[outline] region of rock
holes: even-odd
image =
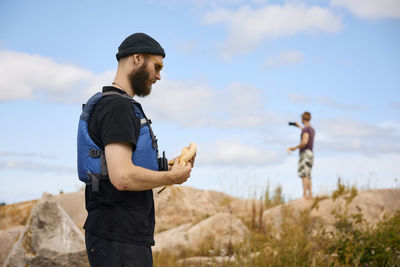
[[[155,233],[162,231],[187,223],[194,223],[211,216],[222,212],[235,214],[238,217],[245,220],[252,217],[252,211],[254,203],[256,203],[258,212],[261,203],[259,200],[235,198],[223,193],[210,190],[201,190],[186,186],[175,186],[167,188],[162,194],[157,194],[158,190],[154,190],[156,217],[156,224]],[[87,216],[87,212],[85,208],[85,193],[83,189],[79,191],[71,193],[65,193],[55,196],[59,204],[68,214],[74,222],[77,227],[83,232],[83,226]],[[9,228],[20,225],[25,225],[29,217],[30,211],[37,200],[15,203],[15,204],[0,206],[0,230]]]
[[[83,226],[85,222],[87,216],[87,212],[85,206],[85,190],[81,190],[77,192],[60,194],[56,196],[57,201],[64,210],[70,217],[75,224],[82,232],[84,231]]]
[[[154,189],[156,220],[155,233],[160,232],[187,223],[194,223],[221,212],[228,212],[227,205],[233,198],[226,194],[214,191],[209,191],[201,190],[185,186],[171,186],[164,190],[161,194],[157,194],[158,190]]]
[[[16,226],[5,230],[1,230],[0,233],[0,242],[1,246],[0,247],[0,265],[2,264],[12,248],[14,244],[17,240],[19,236],[22,232],[24,228],[23,226]]]
[[[263,208],[263,201],[258,199],[242,199],[236,198],[231,201],[228,206],[230,213],[232,213],[241,218],[249,218],[255,215],[252,214],[255,213],[256,218],[260,215],[258,214]]]
[[[36,204],[32,209],[29,219],[25,228],[6,259],[3,266],[32,266],[44,267],[49,266],[89,266],[86,253],[84,237],[81,231],[75,225],[68,215],[60,206],[52,195],[44,193],[42,198]]]
[[[313,200],[306,200],[300,199],[287,203],[278,206],[264,211],[262,219],[263,223],[263,231],[268,232],[272,226],[279,230],[282,222],[283,214],[287,211],[287,215],[292,222],[296,223],[302,211],[308,210],[312,219],[322,224],[325,229],[332,229],[336,219],[332,212],[333,210],[343,214],[347,212],[347,215],[356,214],[361,214],[368,224],[374,225],[383,219],[385,215],[389,215],[400,209],[400,189],[381,189],[379,190],[373,190],[359,191],[355,197],[351,199],[349,194],[342,195],[335,200],[329,197],[323,198],[319,201]]]
[[[37,201],[38,200],[32,200],[1,206],[0,207],[0,230],[3,230],[17,226],[24,226],[29,218],[30,213],[32,208]],[[63,209],[64,209],[74,222],[77,227],[83,231],[83,226],[87,216],[87,212],[85,206],[85,190],[79,190],[81,191],[70,193],[66,193],[55,196],[57,201]]]
[[[222,251],[228,251],[233,247],[243,242],[249,233],[248,228],[243,224],[241,220],[231,214],[225,213],[219,213],[203,220],[196,224],[188,223],[157,234],[155,236],[156,245],[152,250],[157,253],[162,251],[177,255],[181,252],[185,251],[202,251],[212,249]]]
[[[271,226],[279,230],[285,213],[290,222],[298,224],[301,212],[306,211],[312,219],[321,223],[328,228],[335,222],[335,217],[331,214],[332,210],[347,210],[347,214],[361,213],[364,219],[373,226],[387,214],[391,215],[400,208],[400,189],[388,189],[361,191],[347,204],[348,195],[341,196],[334,201],[330,198],[313,200],[296,200],[264,211],[261,200],[235,198],[220,192],[201,190],[185,186],[174,186],[167,189],[161,194],[156,194],[157,190],[154,190],[156,213],[156,246],[152,249],[156,253],[163,251],[180,256],[208,255],[213,257],[195,257],[185,259],[183,266],[217,266],[212,263],[220,262],[224,266],[229,265],[225,261],[234,259],[232,248],[248,238],[249,231],[244,224],[258,226],[260,222],[265,232],[269,231]],[[88,266],[82,227],[87,213],[85,209],[84,190],[75,193],[61,194],[56,197],[46,194],[41,199],[8,205],[0,206],[0,264],[7,257],[5,266]]]
[[[184,224],[162,232],[155,235],[154,240],[155,238],[155,245],[152,249],[153,252],[160,252],[166,249],[169,253],[178,255],[182,251],[189,248],[189,244],[190,242],[188,238],[187,231],[193,226],[192,222],[187,224]]]
[[[312,207],[313,201],[311,200],[298,199],[293,201],[265,210],[262,215],[262,228],[264,232],[268,232],[271,230],[271,226],[275,230],[279,230],[281,226],[284,216],[288,216],[292,223],[297,223],[299,217],[301,212]]]
[[[258,212],[262,202],[260,200],[246,199],[239,199],[220,192],[209,190],[201,190],[186,186],[173,186],[168,188],[160,194],[157,194],[158,190],[154,189],[156,224],[155,229],[155,233],[167,230],[183,224],[191,223],[195,223],[218,213],[231,213],[242,219],[247,220],[252,217],[252,211],[253,205],[256,205]]]
[[[218,250],[223,250],[221,249],[229,250],[229,248],[238,244],[242,243],[249,233],[248,228],[244,225],[240,219],[231,214],[225,213],[221,213],[215,215],[200,222],[192,227],[188,232],[189,238],[197,243],[197,245],[200,249],[203,244],[207,244],[214,239],[214,242],[211,242],[211,248]]]
[[[332,210],[341,210],[344,212],[347,206],[348,211],[347,210],[348,215],[360,213],[364,216],[363,217],[370,225],[374,225],[383,219],[385,215],[390,215],[400,209],[400,189],[382,189],[376,190],[359,191],[357,195],[351,200],[348,205],[346,199],[347,195],[342,196],[335,201],[328,199],[319,202],[317,207],[311,211],[311,216],[320,218],[325,224],[334,224],[335,218],[331,213]]]

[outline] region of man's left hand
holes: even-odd
[[[195,161],[195,160],[197,153],[197,151],[189,162],[191,165],[193,169]]]

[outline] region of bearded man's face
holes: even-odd
[[[128,77],[131,87],[134,91],[134,94],[140,97],[144,97],[150,94],[151,93],[152,85],[153,82],[150,81],[150,74],[147,68],[148,68],[148,60],[145,56],[143,65],[135,72],[133,70],[128,76]]]

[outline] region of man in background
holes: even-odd
[[[303,127],[296,122],[294,125],[302,130],[301,135],[301,140],[300,144],[294,147],[289,147],[288,150],[293,151],[300,149],[300,155],[298,165],[298,176],[302,179],[303,193],[303,198],[308,199],[312,199],[311,172],[312,168],[314,159],[313,148],[314,139],[315,135],[315,130],[310,124],[311,116],[310,112],[305,111],[302,115],[302,121]]]

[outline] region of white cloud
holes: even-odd
[[[211,6],[215,7],[216,6],[228,6],[238,4],[248,3],[259,4],[264,4],[268,2],[270,0],[193,0],[193,1],[198,7]],[[184,2],[186,3],[190,1],[186,0]],[[172,0],[168,0],[170,1]]]
[[[270,58],[265,62],[264,67],[268,68],[275,67],[280,67],[286,65],[291,65],[298,64],[304,61],[305,57],[304,54],[298,51],[283,51],[275,58]]]
[[[29,161],[19,160],[7,160],[3,161],[0,161],[0,169],[24,171],[30,171],[43,173],[48,172],[55,173],[53,172],[60,173],[75,173],[76,169],[69,166],[59,165],[54,165],[45,163]]]
[[[269,40],[278,38],[292,36],[301,33],[311,33],[326,32],[331,33],[338,32],[342,26],[340,18],[335,15],[328,9],[315,6],[310,8],[300,4],[287,4],[283,5],[270,5],[258,8],[253,8],[246,6],[234,11],[227,9],[218,9],[214,11],[206,13],[204,17],[204,22],[208,24],[213,24],[222,23],[226,25],[229,31],[228,38],[223,45],[222,50],[223,56],[228,58],[234,54],[250,52],[266,40]]]
[[[34,152],[27,151],[23,152],[9,151],[0,151],[0,170],[26,171],[31,172],[31,171],[39,173],[76,173],[75,168],[67,165],[61,165],[57,163],[57,156],[53,153],[49,154]]]
[[[95,74],[88,70],[71,65],[58,63],[51,59],[41,56],[4,50],[0,50],[0,100],[23,99],[32,99],[37,97],[42,94],[49,99],[53,101],[66,102],[81,102],[83,97],[88,97],[92,92],[99,91],[105,82],[109,83],[113,76],[111,71],[99,74]]]
[[[32,152],[16,152],[4,151],[0,151],[0,158],[4,157],[7,158],[12,157],[21,158],[34,158],[49,159],[54,158],[55,155],[53,154],[47,154]]]
[[[281,121],[281,119],[279,115],[266,109],[267,97],[264,91],[252,86],[241,83],[233,83],[226,89],[219,93],[218,98],[218,102],[223,114],[225,114],[224,118],[216,122],[216,125],[220,125],[222,127],[234,127],[243,128],[263,126],[263,125],[277,123]]]
[[[199,150],[198,157],[198,162],[202,164],[217,165],[219,166],[224,165],[249,166],[260,165],[260,166],[277,163],[282,160],[282,156],[274,151],[270,151],[259,147],[249,145],[241,141],[235,140],[219,140],[214,142],[200,146],[198,147],[204,147],[206,148],[202,151]]]
[[[349,118],[336,118],[338,119],[325,120],[321,121],[319,125],[324,131],[328,133],[332,136],[337,138],[348,137],[357,137],[362,138],[375,136],[379,134],[380,130],[377,126],[372,125],[354,120]]]
[[[400,136],[400,122],[396,121],[387,121],[380,123],[378,126],[384,130],[389,131],[392,133]]]
[[[392,153],[400,153],[400,127],[398,122],[385,122],[378,125],[374,125],[348,118],[338,118],[336,119],[324,120],[317,124],[316,128],[317,130],[316,140],[317,148],[324,151],[333,152],[357,152],[372,156],[379,154]]]
[[[366,109],[366,107],[358,104],[353,104],[341,103],[330,97],[325,96],[323,97],[311,97],[296,93],[288,93],[287,98],[293,103],[302,105],[311,104],[316,104],[321,105],[325,107],[330,107],[335,109],[346,110],[357,110]]]
[[[220,99],[221,100],[225,100],[227,111],[236,115],[244,114],[248,115],[254,113],[263,109],[264,104],[266,100],[266,96],[263,91],[253,86],[248,85],[241,83],[232,83],[227,89],[220,93],[219,98],[220,98],[219,102],[221,103]]]
[[[269,113],[263,108],[266,97],[260,89],[245,84],[233,83],[224,90],[217,90],[203,82],[195,81],[173,81],[165,79],[154,85],[152,93],[148,98],[138,100],[148,107],[153,117],[158,120],[178,123],[187,126],[196,127],[211,126],[219,128],[234,127],[251,127],[261,125],[268,121],[276,121],[276,115]],[[23,99],[33,99],[39,97],[52,101],[81,103],[89,98],[91,94],[100,90],[105,84],[109,84],[113,77],[112,71],[99,74],[95,74],[88,70],[71,65],[57,63],[51,59],[36,55],[32,55],[10,51],[0,50],[0,100]]]
[[[186,81],[174,81],[164,80],[154,85],[151,95],[145,98],[138,100],[140,102],[145,106],[148,113],[151,114],[154,119],[179,123],[184,125],[197,127],[207,125],[211,119],[212,116],[209,114],[216,110],[215,97],[216,92],[207,85],[200,82]]]
[[[346,8],[352,13],[357,16],[362,18],[373,19],[396,18],[400,18],[400,1],[396,0],[331,0],[331,4],[334,6],[341,6]]]
[[[263,91],[255,87],[240,83],[233,83],[223,90],[217,90],[201,82],[189,81],[177,81],[163,80],[155,85],[150,96],[139,100],[146,108],[147,112],[155,119],[178,123],[182,125],[194,127],[207,127],[227,128],[231,127],[244,128],[259,126],[279,121],[278,116],[269,111],[264,108],[266,99]]]

